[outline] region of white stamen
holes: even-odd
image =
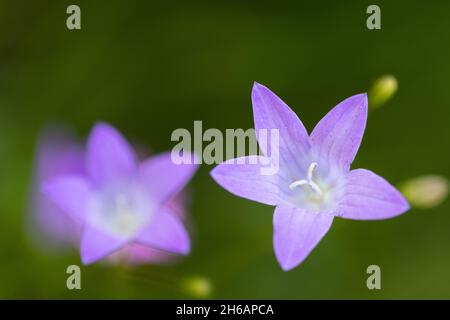
[[[296,188],[297,186],[306,185],[304,184],[309,184],[309,182],[307,180],[303,179],[304,180],[299,180],[294,182],[289,185],[289,188],[292,190]]]
[[[315,170],[316,170],[318,166],[317,162],[312,162],[309,167],[308,170],[308,180],[311,181],[312,179],[313,174]]]
[[[314,191],[319,195],[322,195],[322,191],[319,187],[315,182],[311,180],[309,183],[309,184]]]
[[[312,162],[309,167],[307,173],[307,179],[303,179],[295,181],[288,186],[292,190],[299,186],[305,185],[309,185],[314,192],[321,196],[322,195],[322,191],[318,185],[312,180],[314,172],[317,168],[318,166],[317,162]]]

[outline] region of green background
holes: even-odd
[[[448,201],[433,210],[413,210],[393,220],[367,222],[336,219],[331,230],[302,265],[285,274],[275,260],[272,247],[272,207],[237,198],[219,187],[208,175],[213,166],[203,165],[189,187],[191,194],[190,210],[194,224],[192,253],[176,265],[167,267],[118,268],[95,265],[82,268],[82,291],[66,290],[66,266],[81,263],[75,250],[63,256],[47,254],[36,247],[28,235],[26,209],[37,137],[43,128],[54,120],[73,126],[80,138],[85,138],[94,122],[103,120],[113,124],[131,140],[138,140],[156,152],[172,149],[170,134],[176,128],[193,129],[193,120],[203,120],[203,128],[253,128],[250,94],[253,80],[267,85],[284,99],[300,117],[308,130],[333,106],[348,96],[368,90],[373,80],[386,73],[396,75],[400,91],[385,106],[371,112],[362,145],[353,166],[371,169],[395,184],[420,174],[433,173],[449,176],[450,62],[450,1],[375,1],[381,7],[382,31],[366,29],[366,8],[372,2],[328,1],[247,1],[0,1],[0,2],[0,298],[193,298],[181,285],[186,276],[198,275],[208,278],[214,287],[211,298],[283,298],[288,299],[333,298],[450,298],[450,214]],[[82,31],[69,31],[66,27],[66,6],[77,3],[82,10]],[[382,272],[382,290],[369,291],[366,286],[366,267],[372,264],[380,265]]]

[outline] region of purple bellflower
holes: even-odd
[[[48,128],[40,135],[36,152],[29,210],[30,232],[32,236],[33,244],[37,244],[39,248],[47,250],[56,249],[60,252],[64,249],[78,247],[82,231],[82,226],[40,191],[42,183],[62,175],[85,175],[84,149],[74,138],[70,130],[64,127]],[[134,243],[128,245],[106,258],[104,262],[108,264],[125,264],[129,265],[152,264],[165,264],[175,262],[179,256],[174,254],[147,246]],[[185,192],[181,192],[165,204],[165,211],[176,216],[185,223],[189,222],[189,213],[185,210],[187,199]]]
[[[174,214],[168,205],[187,183],[197,169],[197,165],[177,165],[172,162],[170,152],[157,155],[139,163],[133,150],[123,136],[114,128],[101,122],[94,127],[88,139],[84,160],[86,174],[68,174],[60,175],[43,183],[43,192],[81,227],[80,242],[81,259],[84,264],[90,264],[125,249],[142,253],[145,247],[149,247],[151,252],[144,253],[145,256],[156,250],[185,255],[190,252],[190,241],[189,236],[180,218]]]
[[[217,166],[211,173],[216,182],[230,192],[238,196],[265,204],[276,206],[273,218],[274,231],[273,240],[275,255],[283,270],[287,271],[299,265],[309,254],[330,228],[335,217],[359,220],[375,220],[391,218],[401,214],[408,210],[409,206],[403,195],[384,179],[371,171],[364,169],[349,170],[361,142],[366,123],[368,104],[366,94],[359,94],[348,98],[337,105],[320,121],[309,136],[298,116],[277,96],[263,85],[255,83],[252,92],[253,115],[256,132],[262,129],[279,129],[279,146],[268,146],[272,153],[279,152],[279,171],[274,175],[262,175],[261,164],[270,161],[262,156],[249,156],[243,161],[229,160]],[[261,157],[260,161],[256,165],[254,157]]]

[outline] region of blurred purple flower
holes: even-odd
[[[31,200],[29,206],[30,221],[29,230],[32,236],[33,243],[44,249],[66,249],[70,247],[78,247],[82,228],[79,223],[41,192],[40,187],[44,182],[65,174],[85,175],[84,153],[81,145],[75,139],[70,131],[64,127],[56,127],[43,131],[38,140],[34,166],[34,173],[31,192]],[[118,263],[129,264],[159,264],[173,262],[179,255],[171,254],[166,251],[160,250],[137,244],[129,244],[116,253],[109,256],[107,262],[114,264]],[[186,223],[189,217],[185,209],[187,199],[183,191],[165,204],[166,210]],[[137,153],[148,154],[143,147],[137,148],[143,150]]]
[[[409,206],[403,195],[384,179],[369,170],[361,169],[349,170],[360,145],[365,127],[367,115],[367,94],[361,94],[350,97],[333,108],[316,126],[309,136],[300,119],[285,103],[265,86],[255,83],[252,92],[252,98],[255,127],[257,132],[261,129],[279,129],[279,146],[268,146],[272,152],[279,152],[280,158],[279,171],[273,175],[261,175],[261,164],[254,164],[254,156],[247,156],[244,164],[237,164],[235,158],[216,167],[211,174],[218,184],[235,195],[266,204],[276,206],[273,219],[274,229],[273,239],[275,255],[283,270],[287,271],[299,265],[308,255],[330,228],[334,217],[361,220],[374,220],[391,218],[408,210]],[[262,157],[258,163],[267,163],[270,159]]]
[[[112,127],[106,124],[99,124],[94,127],[89,138],[84,159],[86,174],[69,173],[52,178],[43,183],[43,192],[81,227],[80,242],[81,259],[84,264],[90,264],[117,252],[126,253],[130,260],[155,260],[155,251],[160,250],[184,255],[190,252],[189,236],[180,218],[173,211],[174,198],[190,179],[197,169],[196,165],[175,165],[171,160],[170,152],[151,157],[139,164],[131,147],[122,135]],[[144,245],[152,250],[143,250]]]

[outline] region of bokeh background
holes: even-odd
[[[367,91],[376,78],[389,72],[399,80],[399,91],[389,102],[370,113],[364,140],[353,167],[369,168],[396,184],[419,175],[433,173],[450,177],[450,61],[450,18],[450,1],[375,1],[381,7],[382,30],[368,31],[366,24],[368,1],[136,1],[2,1],[0,8],[0,298],[115,298],[138,299],[199,297],[198,292],[185,284],[201,276],[213,289],[202,296],[211,298],[310,299],[450,298],[450,206],[448,201],[430,210],[413,210],[393,220],[366,222],[337,219],[331,230],[303,264],[288,273],[282,272],[274,257],[272,246],[272,216],[273,208],[235,197],[219,187],[208,175],[213,166],[203,165],[190,185],[193,247],[192,254],[173,266],[109,267],[98,265],[82,267],[82,291],[66,289],[66,266],[81,263],[76,249],[61,255],[40,250],[29,233],[27,210],[36,144],[42,129],[54,122],[70,125],[81,139],[85,138],[93,124],[99,120],[110,122],[132,140],[138,141],[157,153],[174,147],[169,135],[176,128],[193,129],[193,120],[203,120],[204,128],[249,128],[253,127],[250,96],[253,80],[267,85],[278,94],[296,111],[309,131],[332,106],[350,95]],[[82,13],[82,30],[70,32],[66,27],[66,7],[78,3]],[[366,267],[372,264],[380,265],[382,272],[382,289],[370,291],[366,286]]]

